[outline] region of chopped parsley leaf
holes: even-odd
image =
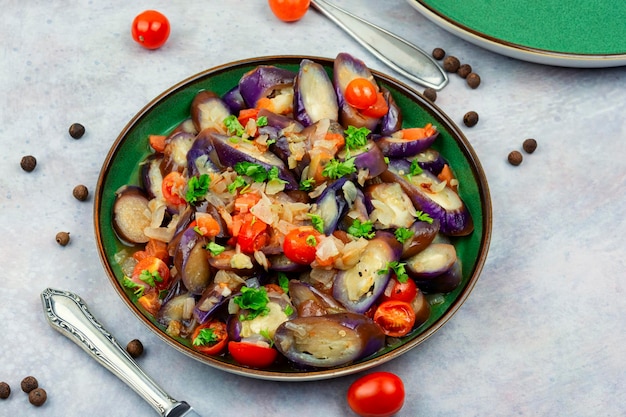
[[[344,132],[346,136],[345,139],[346,146],[348,150],[355,149],[359,149],[367,144],[367,136],[371,131],[365,127],[357,128],[353,126],[349,126]]]
[[[212,256],[216,256],[224,252],[225,248],[225,247],[214,242],[209,242],[204,248],[210,252]]]
[[[396,278],[399,282],[404,283],[408,281],[409,277],[406,271],[405,267],[406,263],[402,263],[395,261],[391,261],[393,262],[388,262],[386,268],[382,269],[377,272],[380,274],[385,274],[391,271],[395,272]]]
[[[308,178],[302,180],[299,185],[299,189],[303,191],[312,191],[315,185],[315,179],[313,178]]]
[[[232,183],[227,186],[228,191],[233,194],[237,191],[236,190],[247,185],[247,183],[243,177],[241,176],[237,176]]]
[[[308,215],[311,219],[313,227],[320,233],[324,233],[324,219],[319,215],[311,213],[308,213]]]
[[[419,165],[417,159],[413,159],[415,160],[412,160],[410,168],[410,175],[418,175],[422,173],[423,173],[423,169]]]
[[[227,130],[228,134],[232,135],[233,134],[237,135],[238,136],[242,136],[244,132],[244,128],[239,121],[235,115],[229,115],[229,116],[225,118],[223,122]]]
[[[192,204],[204,197],[208,191],[210,183],[210,176],[207,174],[203,174],[198,177],[194,176],[189,179],[187,186],[188,186],[186,194],[185,199],[188,203]]]
[[[193,346],[210,346],[215,344],[218,342],[219,338],[211,328],[202,328],[196,337],[193,341]]]
[[[396,239],[401,243],[404,243],[413,236],[414,232],[407,228],[402,227],[397,229],[396,228],[395,235]]]
[[[353,236],[358,238],[363,237],[369,239],[374,238],[375,232],[373,229],[373,223],[370,221],[360,222],[362,221],[358,219],[354,219],[352,225],[348,227],[347,233]]]
[[[158,272],[159,271],[154,271],[152,272],[146,269],[147,270],[142,270],[139,276],[139,279],[144,282],[153,287],[155,287],[157,282],[159,282],[157,283],[163,282],[163,278],[161,276]]]
[[[434,223],[433,222],[433,219],[429,214],[422,211],[417,211],[415,214],[415,216],[418,220],[426,222],[430,224]]]
[[[285,273],[280,272],[278,275],[278,281],[279,285],[287,295],[288,292],[289,286],[289,279],[286,275]]]
[[[251,320],[261,315],[262,316],[267,315],[270,311],[267,305],[270,302],[265,288],[253,288],[245,286],[241,288],[241,294],[233,298],[233,302],[236,304],[242,309],[247,311],[247,315],[241,315],[240,318],[244,320]]]
[[[234,170],[240,175],[245,175],[251,178],[256,182],[263,182],[267,180],[268,176],[268,172],[262,165],[245,161],[235,163]]]
[[[356,172],[357,170],[354,164],[355,158],[353,157],[347,159],[343,162],[336,159],[331,159],[327,165],[323,168],[322,175],[325,177],[331,179],[337,179],[342,177]]]
[[[133,294],[139,297],[144,296],[145,286],[139,284],[133,281],[128,277],[124,276],[122,283],[123,286],[132,290],[133,290]]]
[[[256,119],[256,123],[257,127],[260,127],[267,126],[268,122],[268,120],[266,116],[261,116]]]

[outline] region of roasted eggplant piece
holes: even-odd
[[[389,135],[401,129],[402,125],[403,118],[401,110],[395,101],[390,91],[386,89],[381,87],[381,90],[386,101],[388,105],[389,109],[386,115],[382,117],[380,124],[380,135]]]
[[[193,317],[193,310],[196,302],[194,296],[188,293],[183,293],[165,301],[159,310],[156,318],[159,323],[167,327],[173,321],[177,321],[182,323],[190,321]]]
[[[207,250],[203,247],[207,244],[207,240],[192,229],[186,229],[181,236],[174,254],[174,265],[180,276],[185,287],[192,294],[202,294],[212,279],[212,273],[208,258]]]
[[[150,239],[144,234],[144,229],[151,225],[151,212],[148,204],[149,200],[144,190],[138,187],[130,186],[126,186],[116,192],[116,198],[113,205],[113,214],[112,223],[115,231],[122,241],[132,244],[146,243]]]
[[[291,361],[299,365],[327,368],[344,365],[362,358],[374,353],[383,347],[385,343],[385,336],[378,325],[364,315],[350,312],[346,312],[320,316],[300,317],[284,322],[277,328],[274,338],[276,348]]]
[[[424,151],[418,154],[411,158],[405,158],[410,161],[417,160],[419,166],[423,169],[431,172],[432,174],[437,175],[441,172],[443,168],[447,163],[447,162],[441,155],[438,151],[432,148],[429,148]]]
[[[238,115],[241,110],[248,108],[239,90],[239,86],[237,85],[228,91],[222,96],[223,102],[227,105],[230,110],[230,113],[233,114]]]
[[[140,179],[141,177],[142,187],[146,192],[149,199],[158,198],[163,201],[162,188],[162,184],[163,176],[161,170],[163,155],[155,153],[151,155],[142,162]]]
[[[430,129],[426,132],[434,132],[423,138],[417,139],[403,139],[401,130],[390,135],[384,136],[378,139],[376,143],[379,147],[384,155],[390,158],[399,158],[403,157],[407,158],[423,152],[431,146],[439,135],[437,130]]]
[[[417,220],[413,224],[409,229],[412,234],[403,244],[403,250],[401,259],[409,258],[422,251],[432,243],[439,231],[439,220],[434,219],[430,222]]]
[[[187,161],[188,175],[189,177],[212,173],[218,173],[221,171],[218,165],[214,161],[216,157],[214,147],[210,138],[205,135],[206,131],[202,131],[205,132],[198,135],[186,155]]]
[[[336,313],[346,311],[342,305],[329,295],[319,290],[312,285],[298,280],[291,280],[288,285],[289,293],[293,304],[297,311],[299,317],[318,316]]]
[[[373,222],[375,227],[380,229],[397,228],[403,227],[407,228],[414,224],[415,219],[414,215],[415,211],[412,201],[407,195],[399,184],[395,183],[381,183],[368,186],[364,191],[366,206],[369,210],[369,218]]]
[[[338,153],[338,158],[344,160],[349,157],[354,159],[354,165],[358,171],[366,171],[368,174],[358,177],[363,180],[368,180],[376,177],[387,169],[387,163],[383,154],[378,146],[372,140],[368,140],[366,144],[362,148],[348,150],[344,149]]]
[[[198,132],[208,128],[215,129],[224,133],[224,125],[223,121],[231,114],[231,109],[217,94],[211,91],[203,90],[196,94],[191,105],[191,117],[194,125]]]
[[[183,131],[179,131],[179,132],[171,134],[166,140],[163,159],[161,165],[161,170],[164,175],[166,175],[170,172],[175,171],[183,172],[187,167],[187,154],[192,147],[196,137],[191,133]]]
[[[251,319],[248,316],[248,311],[243,309],[229,316],[228,321],[228,333],[231,340],[238,341],[259,335],[266,337],[273,338],[276,330],[282,323],[296,317],[294,309],[286,295],[273,292],[268,292],[267,310],[264,314],[260,314]]]
[[[416,280],[417,286],[425,293],[431,294],[436,293],[447,293],[452,291],[462,282],[462,265],[460,259],[456,259],[458,260],[453,264],[451,268],[442,274],[429,279],[420,280]]]
[[[456,248],[452,244],[442,243],[433,243],[417,254],[406,259],[406,270],[410,277],[416,280],[426,280],[444,274],[450,270],[457,260]]]
[[[333,233],[342,217],[344,216],[348,208],[348,202],[347,202],[342,188],[348,181],[346,177],[343,177],[329,184],[318,198],[316,204],[316,208],[312,212],[313,214],[321,216],[323,220],[323,230],[324,234],[329,235]]]
[[[240,80],[238,86],[240,93],[248,107],[252,108],[256,107],[258,100],[267,97],[280,95],[283,90],[289,90],[293,88],[293,84],[296,74],[289,70],[269,65],[260,65],[243,75]],[[293,100],[293,95],[288,99]]]
[[[323,66],[308,59],[303,59],[300,64],[299,71],[295,79],[294,90],[294,103],[293,108],[294,118],[305,126],[308,126],[320,120],[325,119],[336,121],[338,120],[338,111],[337,96],[334,90],[333,84]]]
[[[393,234],[385,231],[378,231],[374,238],[370,240],[356,265],[346,270],[339,271],[333,285],[333,297],[351,312],[364,313],[369,309],[384,290],[390,277],[391,270],[388,265],[399,260],[402,251],[402,247]]]

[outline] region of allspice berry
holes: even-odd
[[[27,172],[30,172],[34,170],[37,164],[37,161],[35,157],[31,155],[27,155],[21,158],[20,165],[23,170]]]
[[[444,59],[443,63],[443,67],[445,71],[452,73],[456,73],[460,66],[460,62],[459,59],[454,56],[449,56]]]
[[[77,200],[81,201],[85,201],[87,200],[89,195],[88,188],[84,185],[81,184],[74,187],[73,191],[73,195]]]
[[[472,74],[472,67],[468,64],[462,64],[457,71],[457,73],[460,77],[465,79],[471,72]]]
[[[471,73],[467,75],[466,80],[467,83],[470,88],[475,89],[480,85],[481,81],[480,77],[477,73],[472,72]]]
[[[36,388],[29,392],[29,402],[35,406],[39,407],[45,403],[47,399],[47,395],[46,391],[42,388]]]
[[[56,234],[56,238],[55,238],[58,244],[62,246],[66,246],[69,242],[70,240],[70,236],[69,232],[60,232]]]
[[[446,53],[444,49],[438,47],[433,49],[432,55],[436,60],[440,60],[444,58]]]
[[[75,139],[79,139],[83,136],[85,132],[85,128],[82,124],[78,123],[73,123],[69,128],[69,133],[71,137]]]
[[[463,122],[467,127],[471,127],[475,126],[478,122],[479,118],[478,113],[474,111],[470,111],[465,114],[463,118]]]
[[[25,393],[29,393],[33,390],[37,388],[38,388],[38,382],[36,378],[32,376],[26,376],[21,382],[21,388]]]
[[[0,382],[0,399],[6,399],[10,396],[11,392],[11,389],[8,383],[4,382]]]
[[[144,348],[142,342],[137,339],[132,339],[128,344],[126,348],[127,352],[129,353],[131,357],[136,358],[137,358],[143,354],[143,352]]]
[[[424,90],[423,94],[429,101],[434,102],[436,101],[437,97],[437,91],[433,88],[429,87]]]
[[[514,150],[516,151],[511,151],[508,156],[508,162],[512,165],[517,166],[521,164],[523,159],[523,158],[522,154],[518,151]]]
[[[533,153],[536,150],[537,146],[537,142],[536,140],[532,138],[527,138],[529,139],[525,139],[522,146],[524,151],[529,154]]]

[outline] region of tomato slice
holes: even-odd
[[[315,259],[317,245],[319,241],[319,233],[312,227],[308,226],[304,226],[299,228],[294,229],[287,233],[284,240],[283,249],[285,256],[290,259],[290,260],[299,264],[311,264]]]
[[[257,368],[265,368],[271,365],[276,358],[278,353],[277,350],[271,347],[243,341],[239,342],[233,341],[228,342],[228,350],[232,357],[239,363],[246,366]]]
[[[397,300],[406,302],[411,303],[416,296],[418,291],[415,282],[411,279],[407,279],[406,282],[400,282],[394,275],[389,281],[383,293],[382,298],[383,301],[390,300]]]
[[[367,108],[360,111],[360,113],[368,117],[377,118],[383,117],[387,114],[389,110],[389,106],[382,93],[379,92],[377,95],[377,98],[374,104]]]
[[[356,78],[349,82],[344,93],[344,96],[349,105],[361,110],[366,109],[374,105],[377,101],[377,88],[372,82],[364,78]]]
[[[140,285],[153,287],[160,290],[168,287],[170,279],[170,271],[167,264],[161,259],[155,256],[147,256],[140,260],[135,266],[132,273],[131,280]]]
[[[362,417],[389,417],[400,411],[404,404],[405,398],[405,390],[403,382],[397,375],[387,372],[375,372],[357,379],[349,388],[347,394],[347,400],[350,407],[355,413]]]
[[[237,244],[239,244],[240,248],[243,253],[251,254],[263,248],[269,241],[268,225],[250,213],[245,213],[243,216],[243,221],[237,235]]]
[[[191,338],[193,349],[208,355],[218,355],[224,351],[228,342],[228,336],[226,324],[217,320],[213,320],[197,327],[194,331]]]
[[[186,187],[186,181],[183,175],[176,171],[172,171],[163,178],[162,185],[162,191],[164,199],[169,203],[175,206],[186,204],[186,202],[183,196],[185,185]]]
[[[386,335],[393,337],[400,337],[409,333],[416,321],[416,316],[412,307],[408,302],[396,300],[389,300],[381,303],[376,310],[374,314],[374,320],[381,328]]]

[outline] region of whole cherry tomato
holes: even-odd
[[[386,335],[393,337],[400,337],[405,335],[411,331],[416,320],[416,315],[412,307],[408,302],[396,300],[389,300],[387,301],[383,301],[376,309],[373,320],[378,324]]]
[[[345,98],[349,105],[361,110],[366,109],[375,104],[377,100],[377,89],[375,85],[366,78],[356,78],[349,82],[344,93]]]
[[[389,281],[384,291],[381,300],[397,300],[406,302],[411,303],[417,294],[417,287],[415,283],[412,279],[408,279],[404,282],[400,282],[394,275]]]
[[[146,10],[135,17],[131,29],[132,36],[135,41],[147,49],[156,49],[162,46],[168,39],[170,32],[170,24],[167,18],[160,12],[153,10]]]
[[[255,343],[242,341],[241,342],[231,341],[228,344],[228,350],[232,357],[240,364],[256,368],[265,368],[271,365],[277,357],[278,351],[272,347],[259,345]]]
[[[387,372],[375,372],[357,379],[349,388],[347,394],[347,400],[350,407],[355,413],[362,417],[389,417],[395,414],[402,408],[405,398],[405,391],[403,382],[397,375]]]
[[[311,264],[315,259],[319,233],[312,227],[305,226],[294,229],[287,233],[284,240],[283,249],[285,256],[294,262],[301,264]]]
[[[301,19],[306,13],[310,5],[310,0],[268,0],[269,5],[273,13],[281,20],[287,22],[293,22]]]

